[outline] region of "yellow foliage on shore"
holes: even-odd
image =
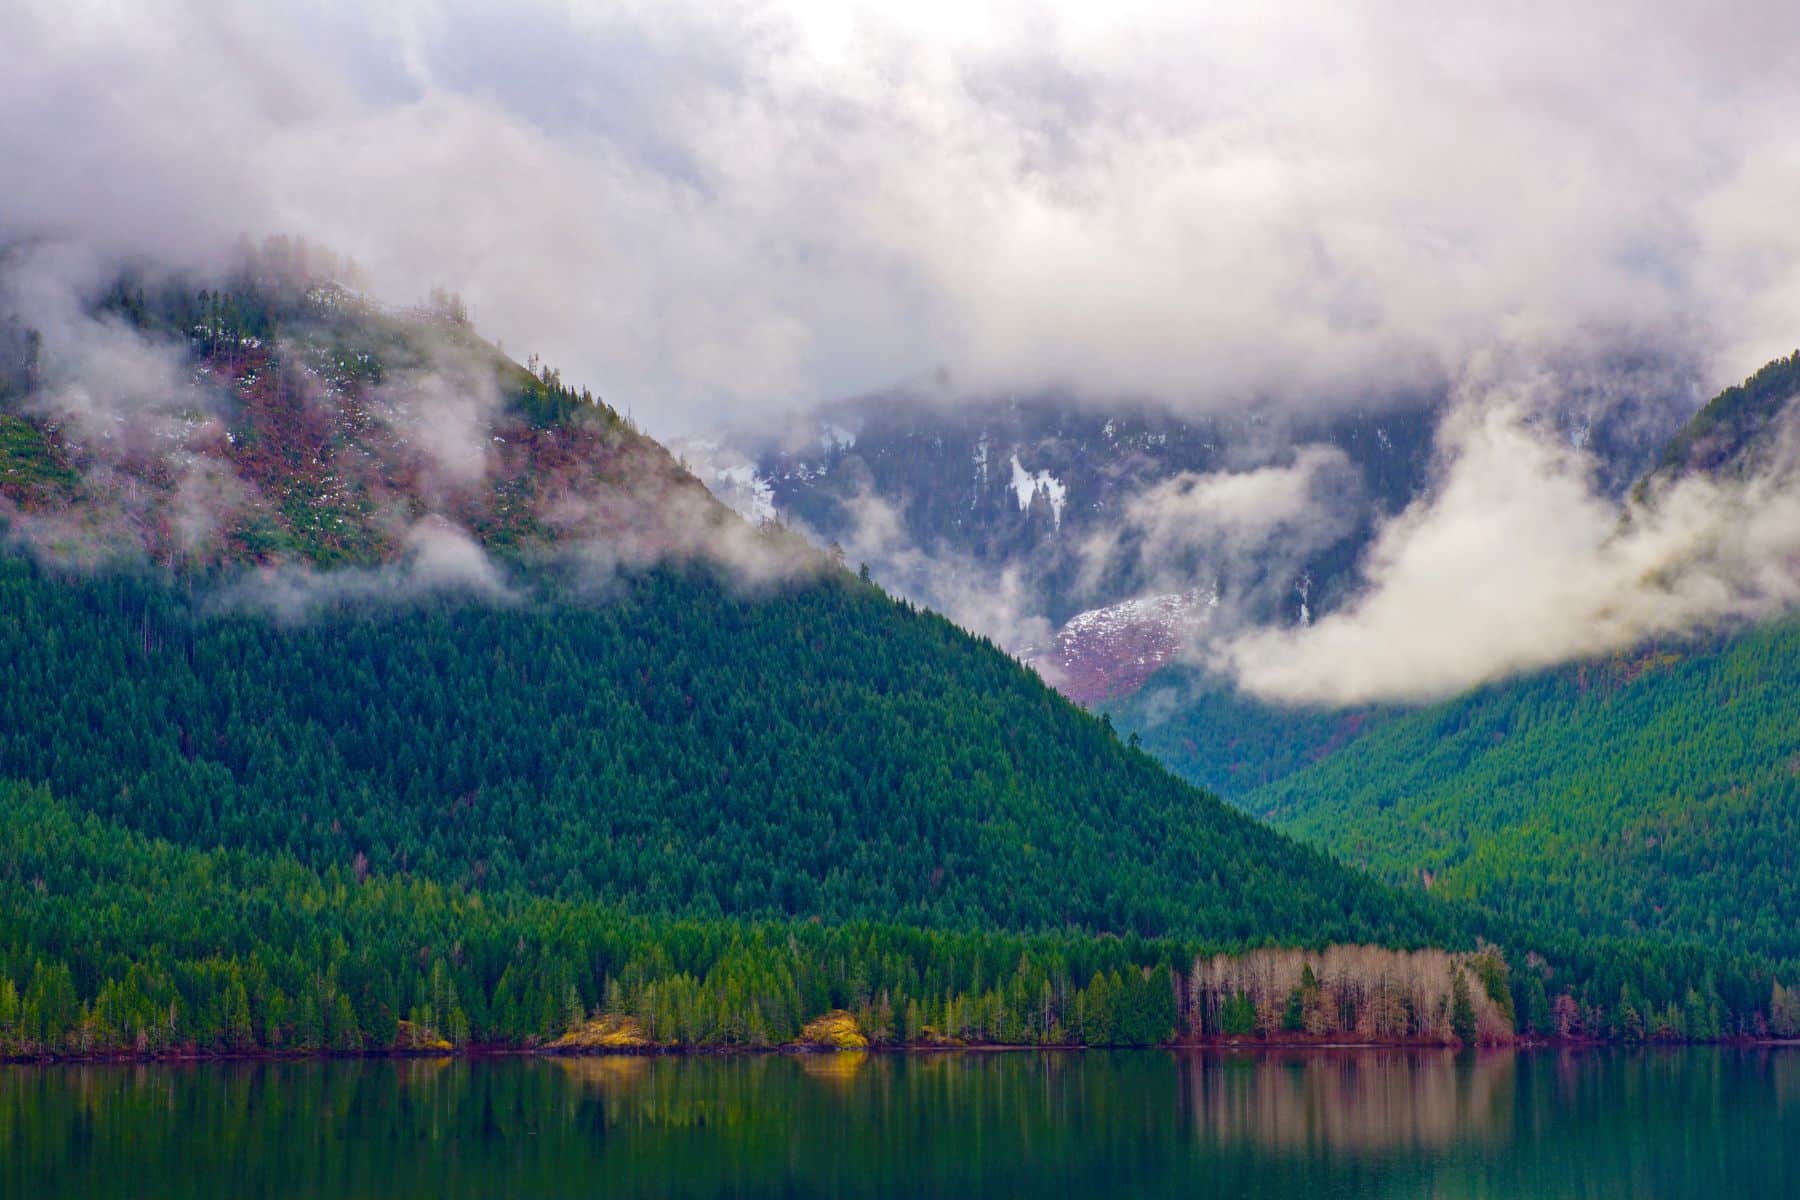
[[[833,1010],[809,1022],[803,1027],[798,1044],[809,1048],[831,1050],[865,1050],[869,1044],[867,1037],[860,1031],[853,1015],[843,1010]]]
[[[602,1014],[571,1029],[549,1044],[545,1049],[572,1053],[641,1050],[654,1048],[654,1044],[646,1033],[643,1026],[634,1016]]]

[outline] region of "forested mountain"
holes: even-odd
[[[159,374],[118,404],[94,392],[100,357],[14,325],[18,368],[8,379],[0,460],[10,547],[0,560],[0,776],[49,786],[7,788],[0,1038],[13,1048],[389,1044],[416,1011],[431,1038],[515,1040],[553,1035],[622,988],[649,1014],[713,979],[705,1040],[783,1041],[826,1000],[752,964],[727,995],[715,984],[743,937],[789,937],[779,969],[845,972],[786,934],[754,934],[745,921],[880,921],[984,933],[957,984],[925,973],[884,1000],[937,1005],[936,1025],[1021,967],[1008,931],[1089,939],[1075,959],[1019,975],[1047,1039],[1040,984],[1054,976],[1061,1022],[1069,990],[1133,960],[1147,971],[1173,950],[1121,956],[1091,939],[1171,934],[1216,946],[1330,940],[1471,947],[1470,917],[1423,897],[1399,894],[1279,836],[1172,777],[1032,673],[945,620],[893,599],[772,530],[757,535],[592,397],[525,372],[469,333],[453,300],[391,314],[267,254],[244,266],[229,290],[127,278],[91,300],[83,335]],[[572,927],[638,930],[632,953],[570,957]],[[1132,971],[1118,984],[1143,1008],[1126,1040],[1157,1040],[1155,1011],[1172,998]],[[867,1007],[880,971],[904,972],[879,940],[858,949],[858,978],[839,987]],[[400,909],[436,912],[425,924],[394,926]]]
[[[1096,706],[1180,776],[1236,801],[1247,801],[1250,793],[1338,753],[1357,738],[1417,706],[1374,705],[1349,709],[1264,704],[1200,669],[1170,661],[1129,693],[1100,697]],[[1729,489],[1756,477],[1761,489],[1748,503],[1762,503],[1791,485],[1791,400],[1800,393],[1800,355],[1772,361],[1740,384],[1723,390],[1676,432],[1631,492],[1642,515],[1653,516],[1663,493],[1690,475],[1709,475],[1713,484]],[[1496,696],[1495,704],[1526,703],[1525,693],[1504,684],[1483,693]],[[1697,653],[1712,654],[1726,644],[1716,639]],[[1604,675],[1614,666],[1599,662],[1590,668]],[[1669,646],[1662,650],[1688,652],[1693,647]],[[1581,712],[1571,709],[1570,722],[1580,722]],[[1636,657],[1654,656],[1655,646]]]
[[[1390,720],[1322,763],[1245,796],[1244,805],[1283,828],[1397,880],[1427,881],[1434,894],[1472,899],[1528,920],[1585,932],[1646,933],[1792,958],[1800,955],[1800,733],[1794,698],[1800,694],[1800,629],[1784,624],[1698,645],[1654,649],[1486,687],[1464,697]]]
[[[1493,684],[1423,710],[1347,712],[1266,707],[1220,689],[1194,694],[1191,682],[1171,671],[1114,713],[1123,728],[1145,727],[1144,743],[1190,778],[1214,784],[1254,814],[1398,882],[1426,883],[1435,894],[1473,901],[1541,926],[1706,942],[1780,958],[1800,956],[1800,787],[1795,786],[1800,744],[1794,696],[1800,695],[1800,630],[1788,621],[1668,643]],[[1722,393],[1679,432],[1638,495],[1648,500],[1683,473],[1708,472],[1727,482],[1768,467],[1789,431],[1784,416],[1800,386],[1797,359],[1787,357]]]
[[[292,854],[312,868],[405,873],[460,886],[604,900],[666,914],[900,919],[950,926],[1412,942],[1458,935],[1442,908],[1395,895],[1273,834],[1177,781],[994,648],[846,573],[774,529],[753,532],[606,405],[513,365],[473,333],[453,296],[404,313],[381,310],[321,277],[308,249],[281,242],[247,253],[223,290],[148,272],[123,276],[85,302],[83,337],[38,338],[24,313],[11,325],[19,366],[6,401],[5,512],[27,552],[0,559],[1,776],[41,781],[91,813],[178,843]],[[100,366],[125,353],[147,381],[100,377]]]
[[[1681,947],[1572,942],[1408,889],[1392,890],[1194,790],[992,645],[806,550],[777,527],[754,533],[604,404],[513,366],[469,332],[452,297],[397,315],[269,263],[266,250],[227,291],[124,281],[93,301],[86,335],[113,350],[88,361],[15,325],[0,468],[9,541],[0,580],[0,1053],[539,1044],[589,1022],[646,1044],[775,1045],[836,1009],[871,1039],[1139,1042],[1336,1029],[1462,1043],[1519,1030],[1639,1037],[1758,1032],[1789,1010],[1765,967]],[[1435,957],[1331,956],[1237,967],[1201,954],[1271,944],[1444,948]],[[159,376],[120,405],[96,401],[94,369],[121,356]],[[1506,940],[1519,969],[1477,942]]]
[[[1180,782],[996,649],[851,577],[833,576],[774,594],[746,596],[699,567],[615,578],[602,597],[549,593],[502,606],[438,599],[371,613],[348,603],[290,627],[255,612],[209,612],[205,595],[140,577],[58,578],[15,558],[0,568],[0,655],[11,667],[0,682],[0,776],[38,780],[104,818],[187,844],[292,853],[311,866],[403,872],[452,884],[614,900],[647,912],[900,919],[958,927],[1067,928],[1249,940],[1333,937],[1413,942],[1454,933],[1448,915],[1300,848]]]

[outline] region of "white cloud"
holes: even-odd
[[[482,326],[623,403],[659,434],[865,390],[942,365],[973,391],[1045,382],[1218,405],[1261,391],[1305,394],[1455,371],[1483,344],[1554,337],[1599,323],[1693,345],[1726,377],[1788,347],[1800,284],[1800,240],[1780,221],[1800,197],[1796,80],[1776,51],[1800,32],[1792,5],[1532,5],[1489,14],[1413,3],[1214,5],[533,4],[507,9],[431,0],[380,9],[166,4],[129,11],[28,1],[11,14],[0,60],[9,225],[62,228],[119,247],[198,255],[227,231],[297,233],[355,256],[389,298],[408,299],[441,282],[462,292]]]
[[[850,498],[844,505],[849,531],[840,545],[847,565],[853,568],[864,562],[881,564],[881,582],[895,593],[940,612],[964,628],[987,637],[1011,652],[1049,644],[1053,629],[1020,564],[996,568],[939,546],[928,552],[910,538],[901,513],[883,497],[866,490]]]
[[[434,515],[417,521],[404,535],[405,554],[398,561],[377,567],[349,567],[326,571],[295,564],[262,567],[237,578],[209,596],[209,605],[218,612],[260,611],[286,623],[301,623],[338,604],[414,604],[435,596],[466,596],[491,604],[515,604],[519,598],[495,564],[466,530]]]
[[[1791,430],[1772,440],[1769,458],[1747,475],[1690,475],[1618,504],[1595,491],[1588,459],[1532,421],[1529,401],[1503,385],[1481,384],[1467,389],[1439,435],[1444,468],[1437,488],[1383,527],[1365,561],[1366,593],[1309,628],[1255,630],[1206,650],[1211,660],[1254,694],[1276,700],[1335,704],[1436,698],[1503,675],[1632,647],[1652,638],[1687,635],[1723,622],[1766,617],[1800,604],[1800,447]]]

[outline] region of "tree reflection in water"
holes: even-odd
[[[0,1193],[9,1196],[311,1196],[1020,1195],[1489,1195],[1780,1194],[1800,1172],[1800,1051],[1703,1049],[1456,1054],[1440,1051],[941,1053],[720,1057],[366,1061],[0,1068]]]

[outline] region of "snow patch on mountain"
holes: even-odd
[[[670,442],[671,448],[688,468],[716,498],[753,524],[759,526],[775,519],[777,515],[772,482],[759,473],[755,463],[740,451],[724,446],[712,437],[697,437]]]
[[[1023,466],[1017,453],[1011,456],[1012,477],[1011,488],[1016,495],[1020,511],[1028,511],[1033,500],[1040,491],[1046,496],[1051,507],[1055,527],[1060,529],[1067,492],[1066,485],[1047,470],[1032,473]]]
[[[1058,630],[1047,647],[1026,646],[1019,655],[1062,693],[1078,703],[1089,705],[1134,694],[1160,669],[1178,655],[1217,608],[1217,585],[1208,590],[1143,596],[1080,613]]]

